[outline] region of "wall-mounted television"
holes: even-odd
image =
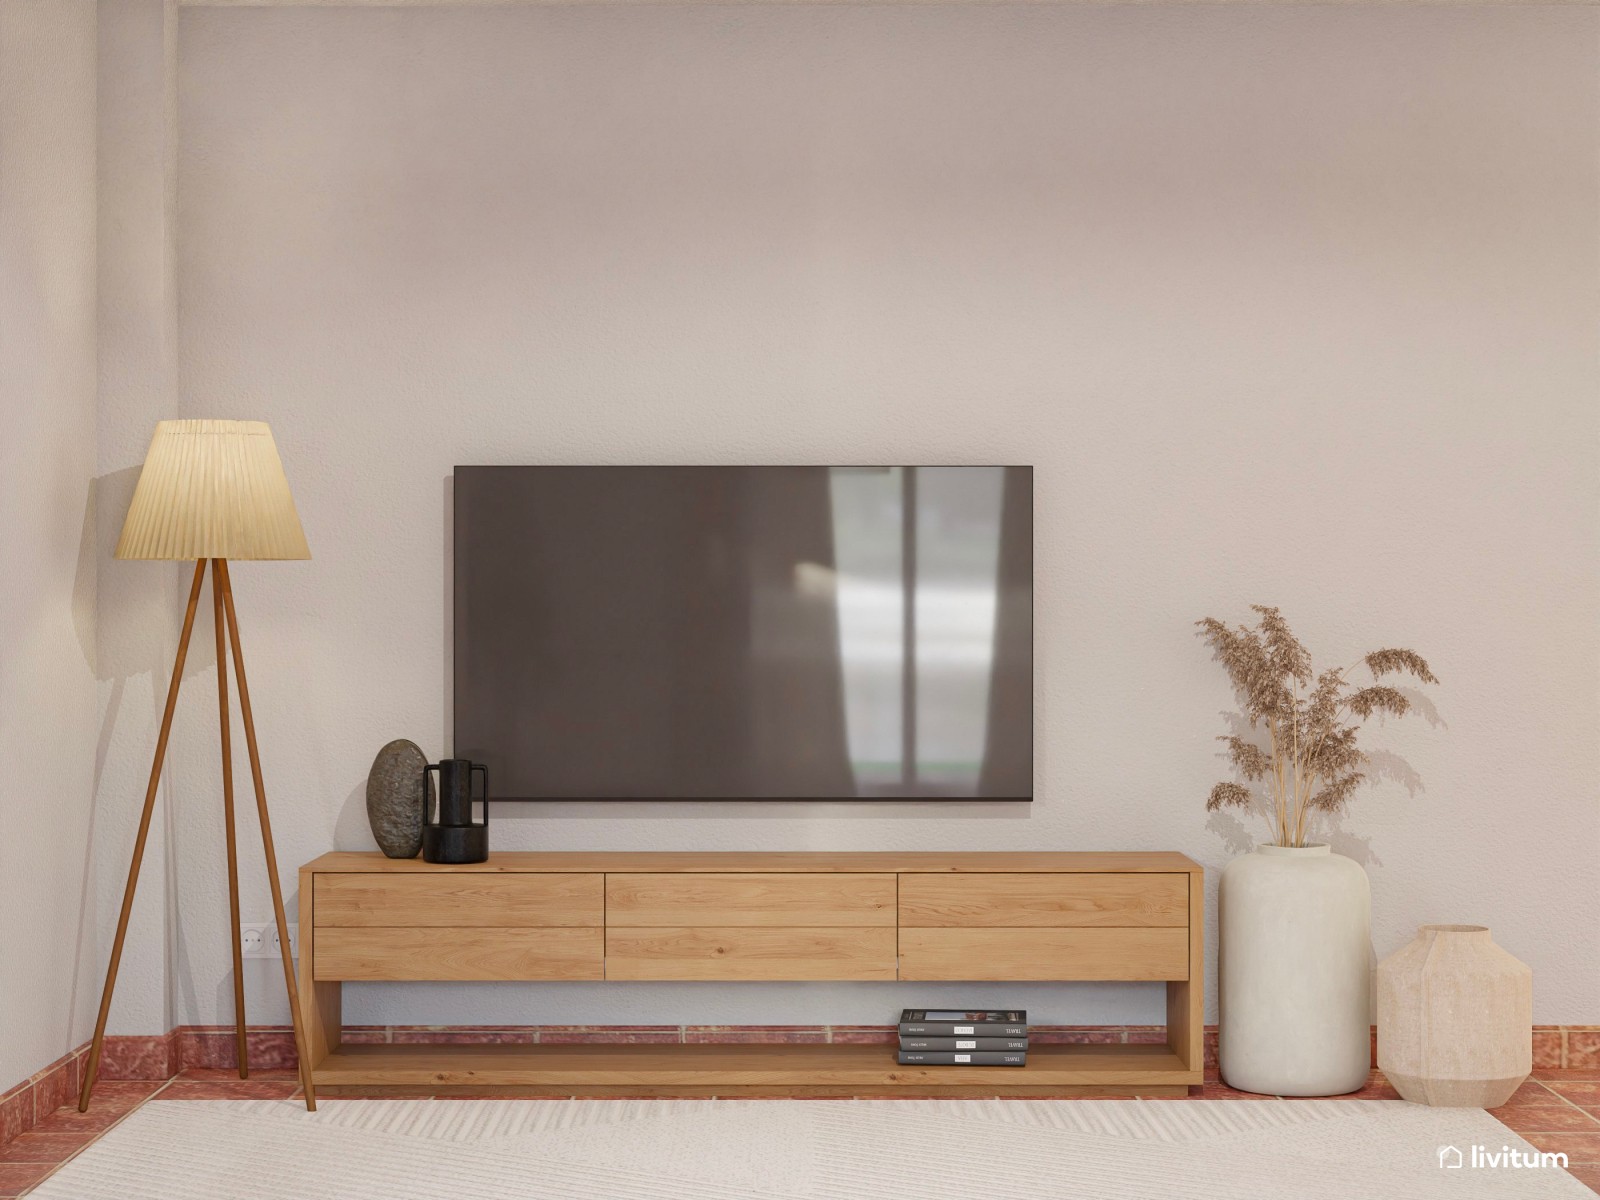
[[[457,466],[453,483],[454,754],[487,763],[497,800],[1031,800],[1033,792],[1032,663],[1032,469],[1019,466],[743,466],[737,467]]]

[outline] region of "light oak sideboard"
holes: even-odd
[[[367,853],[330,853],[300,871],[300,988],[318,1091],[383,1088],[435,1094],[538,1088],[574,1094],[745,1095],[882,1093],[1024,1095],[1088,1089],[1112,1094],[1174,1094],[1202,1082],[1203,872],[1197,863],[1171,852],[655,853],[498,853],[482,864],[443,866]],[[341,1042],[341,984],[347,981],[629,981],[1154,981],[1166,983],[1168,1036],[1163,1045],[1056,1044],[1031,1046],[1026,1068],[900,1066],[887,1045],[378,1045]]]

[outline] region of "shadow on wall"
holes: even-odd
[[[1365,867],[1384,865],[1373,847],[1371,837],[1353,833],[1347,827],[1345,813],[1321,817],[1315,831],[1317,840],[1327,842],[1332,852],[1350,858]],[[1367,751],[1366,775],[1369,783],[1386,782],[1399,784],[1413,798],[1426,790],[1422,777],[1402,756],[1386,750]],[[1259,842],[1257,832],[1233,811],[1219,810],[1209,814],[1205,827],[1222,841],[1224,850],[1231,856],[1250,852]],[[1253,742],[1259,733],[1242,712],[1235,710],[1220,713],[1230,734]],[[1407,692],[1419,711],[1434,727],[1443,727],[1444,723],[1431,701],[1421,694]],[[1217,757],[1228,763],[1233,780],[1247,787],[1251,784],[1234,766],[1226,753],[1219,751]]]
[[[122,521],[142,468],[135,465],[92,479],[87,492],[74,579],[72,605],[74,628],[84,660],[102,688],[93,777],[93,802],[90,809],[79,890],[79,912],[68,1024],[74,1029],[79,1012],[84,953],[96,927],[93,885],[97,831],[100,827],[102,781],[130,683],[147,682],[152,727],[164,705],[180,612],[173,608],[178,569],[166,563],[130,563],[110,571]],[[186,666],[185,678],[215,666],[214,651],[208,639],[195,638]],[[120,814],[135,815],[143,797],[118,795],[109,799]],[[113,822],[113,826],[132,828],[131,820]],[[94,979],[96,1000],[101,979]],[[153,753],[153,739],[145,752]]]

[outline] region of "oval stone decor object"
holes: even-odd
[[[378,753],[369,772],[366,791],[366,804],[369,823],[378,846],[387,857],[399,859],[413,858],[420,852],[425,812],[434,795],[432,776],[424,771],[428,760],[421,748],[409,740],[399,739],[386,744]]]

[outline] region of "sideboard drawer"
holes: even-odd
[[[892,980],[896,978],[896,932],[895,928],[763,928],[737,927],[621,928],[611,926],[606,929],[606,978],[612,980]]]
[[[609,874],[606,878],[606,911],[609,924],[631,927],[724,927],[739,926],[784,927],[894,926],[896,922],[896,876],[892,874],[817,873],[813,874],[698,873],[694,874]]]
[[[1176,981],[1189,979],[1189,934],[1187,928],[900,928],[899,933],[899,978],[903,980],[1030,981],[1144,980]]]
[[[1188,925],[1188,875],[1159,873],[1085,873],[1075,874],[1019,873],[1015,874],[901,874],[899,885],[899,923],[904,927],[1183,927]]]
[[[313,914],[315,926],[442,927],[600,927],[604,920],[604,876],[599,873],[548,874],[540,873],[397,873],[393,874],[319,873],[315,876]]]
[[[604,931],[599,928],[364,928],[330,927],[316,930],[312,977],[317,980],[602,980]]]

